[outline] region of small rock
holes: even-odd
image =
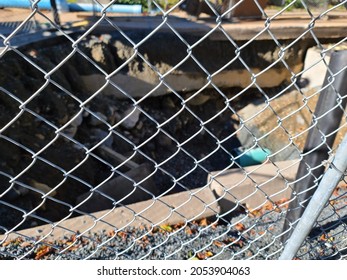
[[[97,143],[107,138],[107,140],[102,144],[108,147],[112,147],[113,142],[113,138],[112,135],[108,137],[109,133],[101,129],[96,128],[96,129],[90,129],[91,135],[92,140],[95,140],[92,142],[96,142]]]
[[[138,123],[141,112],[138,108],[129,108],[123,113],[122,117],[123,121],[122,120],[121,126],[127,129],[133,129],[136,125]]]
[[[75,134],[76,135],[78,128],[77,126],[72,126],[70,125],[69,127],[63,130],[63,133],[69,137],[72,138],[74,138]]]
[[[163,134],[161,134],[158,136],[158,140],[157,140],[159,145],[164,147],[168,147],[172,145],[172,140],[170,138]]]
[[[137,130],[141,130],[142,129],[144,124],[142,123],[144,122],[140,121],[139,122],[136,127]]]
[[[39,133],[35,134],[36,138],[38,138],[40,140],[45,140],[45,136],[42,134]]]
[[[82,114],[78,114],[77,117],[75,117],[71,124],[73,126],[77,127],[81,125],[83,121],[83,116]]]
[[[78,114],[78,115],[71,123],[63,132],[68,136],[73,139],[76,134],[79,126],[82,124],[83,120],[83,116],[82,114]]]
[[[121,120],[121,116],[117,111],[116,113],[115,109],[110,117],[110,120],[109,121],[111,125],[115,125],[117,123]]]
[[[89,124],[89,125],[94,126],[98,126],[103,124],[103,121],[102,120],[106,121],[107,119],[107,117],[103,114],[99,112],[95,112],[97,113],[94,113],[94,115],[90,115]]]
[[[89,116],[90,114],[88,111],[84,110],[83,113],[83,118],[85,118]]]
[[[52,188],[47,185],[43,183],[38,182],[34,180],[30,180],[32,181],[30,183],[32,187],[36,189],[41,191],[46,194],[47,193],[51,192],[50,194],[51,197],[54,197],[57,193],[56,191],[50,192],[52,191]]]
[[[110,44],[112,39],[112,36],[109,34],[103,34],[99,36],[100,41],[101,41],[106,44]]]

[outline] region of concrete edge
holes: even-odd
[[[20,237],[29,238],[34,238],[38,237],[42,240],[52,239],[57,240],[67,235],[93,233],[104,231],[108,232],[116,229],[121,230],[127,227],[152,226],[167,224],[174,224],[211,217],[220,214],[220,208],[212,191],[207,187],[205,187],[170,195],[164,196],[159,199],[153,199],[116,208],[97,212],[77,217],[64,220],[54,223],[31,228],[0,235],[0,243]]]
[[[127,227],[156,226],[167,224],[176,224],[220,215],[227,217],[239,204],[245,204],[250,210],[261,206],[270,199],[274,201],[285,198],[289,198],[292,190],[290,184],[294,181],[300,160],[289,160],[280,162],[257,165],[244,168],[212,172],[208,177],[209,186],[169,195],[116,208],[97,212],[64,220],[54,223],[0,235],[0,245],[7,239],[11,240],[17,237],[49,239],[59,239],[67,235],[93,233],[104,231],[108,232],[116,229],[121,230]]]
[[[237,206],[244,205],[249,209],[255,210],[260,208],[265,205],[268,201],[277,202],[281,200],[291,198],[292,186],[295,181],[296,176],[300,161],[300,159],[293,160],[281,161],[273,163],[265,163],[258,165],[250,166],[243,169],[233,169],[222,171],[213,172],[208,176],[208,180],[210,188],[217,197],[222,213],[226,215],[231,214]]]

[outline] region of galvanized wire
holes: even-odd
[[[326,88],[302,86],[303,78],[320,65],[331,78],[330,87],[336,75],[328,66],[331,52],[344,47],[347,39],[344,34],[328,45],[317,31],[319,24],[335,12],[343,13],[346,2],[318,8],[311,1],[293,1],[274,10],[265,8],[262,1],[252,1],[258,11],[256,20],[261,22],[247,40],[230,31],[231,22],[254,23],[241,17],[236,20],[233,16],[246,1],[195,1],[207,14],[193,14],[197,19],[186,21],[187,14],[177,10],[188,4],[182,0],[171,5],[153,0],[149,9],[158,13],[157,17],[137,19],[128,17],[129,26],[138,19],[137,28],[131,30],[107,10],[118,1],[95,1],[89,1],[95,12],[88,24],[81,27],[65,23],[61,14],[60,22],[38,7],[39,2],[33,0],[22,21],[0,23],[0,58],[2,67],[0,81],[0,111],[5,112],[0,125],[0,148],[2,152],[0,163],[0,216],[10,219],[0,218],[0,258],[37,259],[277,259],[297,241],[295,235],[285,248],[282,229],[291,201],[295,201],[294,186],[320,166],[332,166],[331,162],[323,162],[316,166],[308,166],[304,178],[289,177],[289,170],[296,168],[305,156],[314,152],[302,150],[308,132],[317,127],[318,120],[314,113],[316,100]],[[305,231],[289,258],[314,259],[346,259],[345,216],[346,181],[342,178],[338,187],[321,202],[322,214],[315,218],[313,230]],[[286,17],[295,15],[291,10],[297,6],[306,24],[293,39],[283,39],[275,25]],[[323,140],[337,134],[337,143],[326,146],[329,156],[341,156],[336,148],[344,133],[346,113],[342,105],[346,94],[338,91],[338,105],[322,114],[328,114],[333,110],[343,110],[343,120],[336,130],[321,136]],[[302,42],[311,46],[319,57],[298,68],[293,62],[297,47]],[[288,78],[270,89],[264,84],[264,77],[272,78],[277,72],[286,73]],[[255,165],[246,166],[244,162],[255,150],[264,157]],[[150,51],[158,42],[162,42],[163,59],[152,57]],[[251,48],[264,52],[264,61],[260,68],[255,66],[260,55]],[[197,25],[209,27],[189,34],[176,20],[192,31]],[[92,74],[100,79],[86,87],[82,79],[91,79]],[[225,59],[212,57],[215,44]],[[315,178],[315,185],[324,184],[324,173]],[[291,221],[291,225],[300,227],[304,220]],[[237,73],[231,77],[225,74],[231,69]],[[209,53],[213,59],[212,64],[207,64]],[[231,86],[230,79],[241,80]],[[169,41],[160,41],[165,33]],[[143,83],[136,89],[134,81]],[[48,34],[48,43],[41,43]],[[243,75],[247,75],[247,81],[242,83]],[[257,45],[261,39],[265,47]],[[266,51],[272,58],[267,61]],[[174,81],[179,74],[182,80]]]

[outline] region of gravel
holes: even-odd
[[[223,219],[204,219],[184,224],[166,225],[150,229],[145,227],[136,228],[132,227],[121,231],[101,232],[79,236],[78,234],[66,236],[59,240],[35,243],[37,239],[21,237],[10,241],[4,242],[0,248],[0,259],[66,259],[71,260],[86,259],[118,259],[122,260],[131,259],[215,259],[219,260],[226,259],[278,259],[283,249],[279,236],[282,228],[286,207],[272,207],[270,203],[258,211],[247,211],[239,214],[227,222]],[[322,213],[318,221],[296,256],[297,259],[344,259],[347,253],[346,226],[347,209],[346,204],[347,193],[345,188],[338,188]]]

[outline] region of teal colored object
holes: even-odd
[[[65,0],[56,0],[56,4],[58,12],[81,11],[94,12],[101,12],[103,8],[99,5],[93,5],[93,3],[69,3]],[[118,4],[114,4],[107,8],[106,12],[113,13],[129,13],[138,14],[142,12],[142,5],[139,4],[135,5]],[[32,3],[28,0],[0,0],[0,7],[8,8],[30,8]],[[52,9],[51,5],[50,0],[40,0],[37,4],[40,9],[45,9],[50,10]]]
[[[243,167],[260,164],[264,162],[267,158],[267,156],[271,154],[271,151],[268,149],[256,148],[245,152],[239,149],[236,150],[237,157],[236,162],[242,166]],[[242,155],[240,154],[245,153]]]
[[[107,8],[106,12],[113,13],[127,13],[138,14],[142,12],[142,5],[139,4],[135,5],[118,4],[114,4]],[[91,3],[72,3],[70,4],[69,5],[69,10],[72,11],[84,11],[91,12],[95,11],[96,12],[101,12],[103,8],[99,5],[94,5]]]
[[[31,2],[28,0],[0,0],[0,7],[4,7],[4,8],[8,7],[15,8],[28,8],[28,10],[31,6]],[[56,2],[57,8],[59,12],[67,12],[68,10],[68,5],[66,1],[67,0],[56,0]],[[41,1],[37,3],[37,4],[40,9],[44,9],[51,10],[51,5],[50,0],[41,0]]]

